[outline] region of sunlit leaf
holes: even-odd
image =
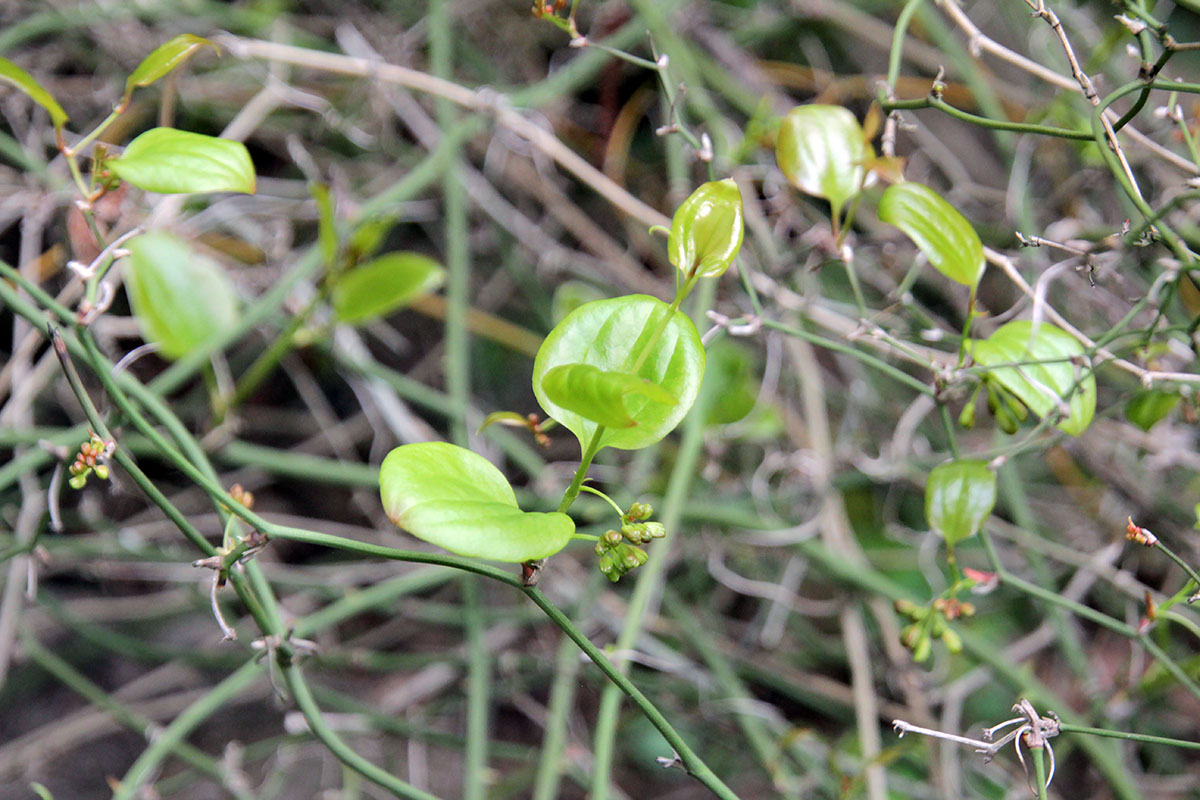
[[[865,176],[864,163],[873,158],[874,152],[853,113],[844,107],[816,104],[795,107],[784,117],[778,135],[776,146],[777,163],[788,181],[803,192],[826,199],[831,203],[833,215],[837,219],[846,202],[860,192]]]
[[[0,79],[11,84],[28,96],[47,111],[55,128],[60,128],[69,118],[65,111],[50,93],[45,89],[26,71],[7,59],[0,57]]]
[[[636,426],[637,422],[631,414],[627,402],[642,407],[637,398],[647,399],[663,405],[675,405],[675,398],[659,385],[626,373],[602,370],[590,364],[564,364],[548,370],[542,378],[542,390],[550,401],[593,422],[613,428],[628,428]]]
[[[977,533],[991,512],[996,502],[996,477],[984,461],[963,459],[942,464],[932,470],[926,485],[925,500],[926,515],[930,526],[944,538],[949,548]]]
[[[241,142],[167,128],[153,128],[135,138],[120,157],[106,162],[111,171],[123,180],[145,190],[164,194],[206,192],[233,192],[254,193],[256,176],[248,151]]]
[[[339,277],[332,290],[331,301],[337,319],[342,322],[356,324],[387,314],[404,306],[440,285],[444,279],[445,271],[435,260],[418,253],[393,251],[348,271]]]
[[[695,276],[706,277],[718,277],[729,268],[741,247],[744,230],[741,195],[736,183],[731,179],[703,183],[679,206],[672,220],[668,245],[670,262],[682,272],[685,279]]]
[[[187,242],[168,233],[156,231],[144,234],[129,241],[130,256],[125,267],[126,286],[134,312],[146,341],[159,343],[161,354],[168,358],[177,358],[225,333],[237,320],[237,296],[223,268],[213,260],[193,252]]]
[[[127,78],[125,90],[127,94],[135,88],[148,86],[168,74],[187,60],[200,48],[205,46],[212,47],[214,51],[218,49],[216,45],[207,39],[191,34],[181,34],[174,37],[151,52]]]
[[[972,287],[977,285],[986,266],[982,244],[974,228],[957,210],[933,190],[919,183],[905,182],[890,186],[883,194],[878,207],[879,219],[900,228],[919,248],[931,265],[947,277],[959,283]]]
[[[534,363],[533,386],[536,397],[548,415],[573,432],[585,448],[598,427],[596,422],[551,400],[543,385],[546,374],[556,367],[572,364],[588,364],[602,371],[628,374],[660,386],[676,402],[668,403],[637,395],[625,396],[626,411],[637,425],[626,428],[605,428],[599,444],[624,449],[638,449],[657,442],[680,422],[696,399],[703,376],[705,357],[697,329],[687,316],[655,298],[643,295],[631,295],[589,303],[573,311],[546,336]]]
[[[1096,401],[1096,382],[1089,362],[1080,343],[1071,335],[1051,324],[1043,322],[1035,329],[1030,321],[1020,320],[1005,324],[986,339],[969,341],[968,347],[976,363],[989,368],[987,373],[1041,418],[1053,413],[1063,415],[1056,423],[1058,428],[1077,437],[1088,427],[1095,413]]]
[[[381,498],[385,512],[395,524],[417,537],[459,555],[503,562],[519,562],[548,557],[564,548],[574,534],[574,523],[567,514],[526,512],[518,507],[512,488],[501,472],[483,457],[463,448],[439,441],[404,445],[392,450],[381,465],[380,476]]]

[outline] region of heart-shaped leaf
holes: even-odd
[[[919,183],[906,182],[892,185],[883,193],[878,208],[879,219],[900,228],[918,247],[934,267],[948,278],[970,287],[977,286],[985,267],[983,248],[977,233],[968,221],[952,206],[933,190]]]
[[[45,89],[26,71],[7,59],[0,57],[0,79],[11,84],[28,96],[47,111],[55,128],[61,128],[69,117],[52,95]]]
[[[1058,428],[1076,437],[1088,427],[1095,413],[1096,401],[1096,382],[1082,346],[1074,337],[1052,324],[1043,322],[1035,329],[1030,321],[1019,320],[1005,324],[985,340],[972,340],[967,344],[975,362],[988,368],[988,376],[997,381],[1041,418],[1053,413],[1061,413],[1063,418],[1056,423]]]
[[[547,335],[534,361],[533,386],[536,397],[547,414],[574,433],[586,449],[599,423],[552,400],[543,384],[550,370],[566,365],[589,365],[600,371],[636,377],[661,387],[674,402],[664,402],[640,394],[626,394],[623,403],[635,426],[622,428],[605,427],[599,445],[635,450],[655,443],[672,430],[683,418],[694,403],[703,377],[705,357],[699,334],[688,316],[647,295],[631,295],[584,304],[568,315]]]
[[[991,512],[996,502],[996,477],[984,461],[963,459],[942,464],[932,470],[926,485],[925,500],[926,515],[930,526],[944,538],[949,548],[977,533]]]
[[[217,51],[217,46],[207,39],[191,34],[180,34],[161,45],[149,54],[127,78],[125,89],[127,96],[134,88],[148,86],[166,75],[182,64],[201,47],[208,46]]]
[[[339,277],[332,290],[331,301],[337,319],[341,322],[356,324],[384,315],[409,303],[417,297],[431,291],[443,282],[445,271],[435,260],[418,253],[393,251],[348,271]]]
[[[383,461],[380,471],[381,497],[385,512],[395,524],[417,537],[459,555],[503,562],[521,562],[548,557],[564,548],[574,534],[574,522],[564,513],[525,512],[518,507],[512,488],[499,469],[482,457],[466,449],[442,442],[429,442],[404,445],[393,449]]]
[[[675,398],[660,385],[626,373],[602,370],[592,365],[576,363],[557,366],[547,371],[542,380],[542,389],[550,401],[591,421],[613,428],[629,428],[637,425],[626,403],[641,397],[665,405],[675,405]]]
[[[152,128],[135,138],[120,157],[106,162],[110,170],[123,180],[145,190],[164,194],[226,191],[251,193],[255,191],[256,175],[248,152],[241,142],[167,128]]]
[[[736,184],[732,179],[703,183],[678,208],[673,218],[668,243],[669,261],[683,273],[685,280],[695,277],[719,277],[729,268],[741,247],[744,230],[741,194]]]
[[[844,107],[814,104],[793,108],[783,119],[778,135],[776,147],[777,162],[787,180],[798,189],[808,194],[827,199],[831,204],[834,218],[838,217],[846,202],[860,191],[866,175],[864,164],[874,157],[874,152],[853,113]]]
[[[237,319],[237,296],[222,267],[207,257],[194,253],[186,242],[168,233],[156,231],[144,234],[129,241],[127,246],[131,254],[125,269],[126,284],[133,310],[147,341],[159,343],[162,356],[175,359],[231,328]]]

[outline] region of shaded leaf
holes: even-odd
[[[1127,405],[1125,411],[1128,420],[1144,431],[1148,431],[1156,424],[1168,415],[1178,405],[1182,398],[1178,393],[1168,392],[1156,389],[1148,389],[1137,392]]]
[[[549,399],[543,385],[546,374],[556,367],[571,364],[588,364],[600,370],[632,375],[662,387],[676,402],[664,403],[648,397],[626,396],[625,407],[637,426],[626,428],[605,428],[599,444],[624,449],[639,449],[659,441],[681,421],[696,399],[704,372],[705,354],[696,328],[687,316],[655,298],[644,295],[631,295],[588,303],[575,310],[552,330],[539,349],[534,365],[533,386],[536,397],[547,414],[574,433],[586,449],[598,423]]]
[[[161,354],[174,360],[230,328],[237,320],[237,296],[222,266],[210,259],[194,252],[185,241],[165,232],[150,232],[129,240],[128,247],[131,254],[125,269],[126,284],[133,310],[146,340],[159,343]]]
[[[982,244],[974,228],[959,212],[938,194],[922,184],[907,182],[891,185],[883,194],[878,207],[879,219],[900,228],[918,247],[934,267],[945,276],[959,283],[972,287],[977,285],[986,267]]]
[[[729,268],[741,247],[744,231],[742,200],[738,187],[732,179],[703,183],[679,207],[673,217],[669,237],[668,248],[670,262],[682,272],[685,279],[695,276],[706,277],[718,277]]]
[[[70,118],[53,96],[45,89],[26,71],[7,59],[0,57],[0,80],[4,80],[14,86],[28,96],[47,111],[55,128],[60,128]]]
[[[327,269],[334,267],[337,258],[339,245],[332,199],[328,186],[321,183],[314,182],[309,185],[309,191],[315,202],[318,214],[318,231],[317,242],[324,264]]]
[[[776,160],[786,179],[794,186],[805,193],[826,199],[831,203],[833,215],[837,219],[846,202],[860,192],[865,176],[864,163],[874,157],[874,152],[853,113],[844,107],[814,104],[794,108],[783,118],[776,144]]]
[[[675,405],[675,398],[659,385],[626,373],[602,370],[592,365],[575,363],[555,366],[542,377],[542,390],[550,401],[591,421],[613,428],[636,427],[637,423],[626,404],[635,398],[645,398],[664,405]]]
[[[255,191],[256,176],[249,154],[244,145],[240,142],[162,127],[148,130],[134,139],[119,158],[106,162],[111,171],[123,180],[145,190],[164,194],[224,191],[250,193]]]
[[[963,459],[941,464],[932,470],[926,485],[925,500],[926,515],[930,526],[944,538],[949,548],[977,533],[991,512],[996,502],[996,477],[984,461]]]
[[[729,424],[744,419],[753,409],[757,400],[758,382],[754,372],[753,360],[747,348],[729,339],[721,339],[707,349],[707,361],[703,392],[712,392],[705,406],[705,422],[711,425]]]
[[[988,368],[988,374],[1041,418],[1053,413],[1063,413],[1063,418],[1056,423],[1058,428],[1076,437],[1088,427],[1095,413],[1096,399],[1096,383],[1082,346],[1074,337],[1054,325],[1043,322],[1035,329],[1030,321],[1020,320],[1005,324],[986,339],[968,341],[968,348],[977,363]]]
[[[218,50],[217,46],[207,39],[191,34],[180,34],[161,45],[149,54],[127,78],[125,86],[127,96],[134,88],[148,86],[168,74],[183,63],[200,48],[206,46],[212,47],[214,51]]]
[[[459,555],[503,562],[519,562],[548,557],[564,548],[574,534],[574,523],[567,514],[526,512],[518,508],[512,488],[501,472],[483,457],[463,448],[440,442],[401,445],[391,451],[382,463],[380,471],[381,498],[386,514],[395,524],[417,537]]]
[[[331,301],[337,319],[341,322],[356,324],[382,316],[404,306],[440,285],[444,279],[445,271],[436,261],[422,254],[409,252],[394,252],[386,254],[342,274],[333,287]]]

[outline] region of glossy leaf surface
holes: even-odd
[[[917,246],[935,268],[951,280],[972,287],[977,285],[984,271],[985,263],[982,244],[974,228],[959,212],[937,193],[922,184],[908,182],[891,185],[882,195],[878,208],[879,219],[901,229]]]
[[[785,177],[793,186],[808,194],[826,199],[831,203],[834,217],[838,217],[845,203],[860,191],[866,174],[864,163],[874,158],[874,152],[853,113],[844,107],[816,104],[795,107],[784,117],[778,135],[776,147],[777,162]]]
[[[51,94],[44,88],[26,71],[7,59],[0,57],[0,79],[14,86],[47,111],[55,128],[60,128],[69,118],[61,106]]]
[[[193,252],[187,242],[165,232],[150,232],[129,240],[128,247],[131,253],[125,268],[126,285],[134,312],[146,341],[159,343],[161,354],[168,358],[177,358],[229,329],[237,320],[237,296],[223,268],[213,260]]]
[[[338,279],[332,291],[331,300],[336,317],[340,322],[359,323],[390,313],[440,285],[444,279],[444,270],[436,261],[419,253],[395,252],[386,254],[347,272]]]
[[[543,386],[546,375],[557,366],[586,363],[599,370],[632,375],[660,386],[676,402],[667,404],[645,396],[627,395],[624,403],[635,427],[606,429],[599,443],[621,449],[639,449],[659,441],[682,420],[695,401],[703,377],[705,357],[699,334],[688,316],[647,295],[631,295],[584,304],[566,317],[546,337],[534,362],[533,386],[536,397],[547,414],[574,433],[586,449],[598,424],[581,414],[552,401]]]
[[[673,218],[669,236],[668,249],[670,262],[682,272],[685,279],[695,276],[706,277],[718,277],[729,268],[741,247],[744,231],[742,200],[738,187],[732,179],[703,183],[678,208]]]
[[[255,191],[256,178],[253,165],[245,146],[240,142],[168,128],[153,128],[135,138],[120,157],[106,162],[113,173],[123,180],[145,190],[164,194],[226,191],[251,193]]]
[[[459,555],[497,561],[519,562],[548,557],[566,546],[574,532],[574,523],[567,514],[526,512],[518,507],[512,488],[501,472],[483,457],[463,448],[439,441],[404,445],[392,450],[382,463],[380,473],[381,498],[385,512],[395,524],[417,537]]]
[[[977,533],[991,512],[996,502],[996,477],[984,461],[963,459],[941,464],[932,470],[926,485],[925,504],[927,519],[931,527],[945,539],[948,547],[952,548],[959,542]]]
[[[1096,401],[1096,383],[1082,346],[1075,338],[1056,326],[1043,322],[1035,329],[1030,321],[1020,320],[1006,323],[985,340],[973,340],[967,344],[976,363],[989,368],[987,373],[1040,417],[1062,411],[1064,418],[1056,422],[1057,428],[1077,437],[1088,427],[1095,413]]]
[[[647,380],[625,373],[602,370],[590,364],[575,363],[557,366],[547,371],[542,380],[542,390],[550,401],[593,422],[613,428],[629,428],[637,425],[627,402],[639,407],[638,399],[647,399],[660,404],[671,406],[676,404],[675,398],[664,388]]]
[[[137,87],[145,87],[165,76],[182,64],[200,48],[206,46],[218,49],[216,45],[207,39],[191,34],[180,34],[161,45],[149,54],[129,76],[126,81],[125,90],[127,94]]]

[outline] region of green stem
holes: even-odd
[[[591,463],[600,448],[600,440],[606,430],[606,426],[598,425],[586,448],[582,452],[580,463],[576,470],[571,483],[565,492],[557,509],[559,513],[564,513],[572,506],[580,491]]]
[[[1064,733],[1073,733],[1097,736],[1151,744],[1157,744],[1194,750],[1200,750],[1200,742],[1150,735],[1082,726],[1065,723],[1061,723],[1060,730]]]
[[[467,703],[466,748],[464,756],[464,800],[483,800],[487,795],[488,785],[486,780],[489,744],[489,719],[491,666],[485,638],[485,631],[478,576],[464,575],[461,580],[463,593],[465,629],[468,659],[467,672]]]
[[[1060,138],[1079,141],[1094,141],[1094,135],[1087,131],[1079,131],[1040,124],[1012,122],[1007,120],[999,120],[970,113],[953,106],[936,96],[932,96],[903,100],[886,100],[880,103],[883,111],[935,109],[958,120],[989,129]]]
[[[1047,796],[1046,775],[1046,768],[1044,756],[1044,748],[1039,746],[1030,748],[1035,768],[1036,791],[1038,800],[1048,800]]]

